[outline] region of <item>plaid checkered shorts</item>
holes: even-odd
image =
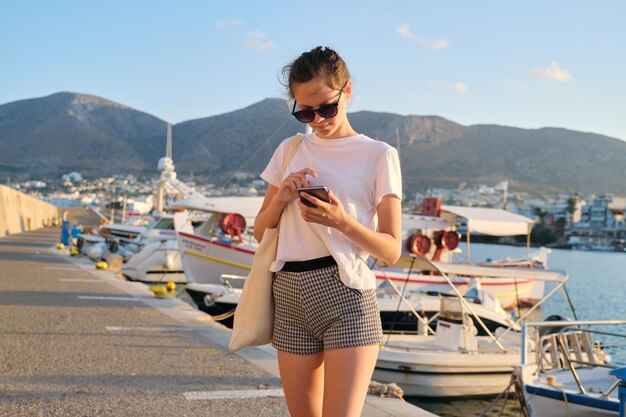
[[[380,344],[382,336],[382,330],[379,310],[375,290],[359,290],[348,287],[340,280],[338,268],[333,266],[302,272],[292,272],[280,271],[274,274],[273,283],[273,292],[275,304],[275,315],[273,339],[273,346],[278,350],[301,355],[316,354],[328,349],[336,349]]]

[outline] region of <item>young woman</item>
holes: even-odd
[[[397,151],[387,144],[359,134],[351,127],[346,114],[346,105],[352,94],[352,84],[346,64],[334,50],[318,47],[301,55],[282,70],[290,96],[294,101],[292,113],[299,121],[309,124],[313,131],[302,140],[282,177],[282,164],[290,140],[285,140],[278,148],[261,176],[270,185],[255,223],[254,236],[260,241],[266,228],[279,227],[277,258],[270,270],[275,271],[273,286],[275,310],[273,345],[278,351],[279,369],[290,414],[295,417],[360,416],[376,360],[382,333],[375,289],[375,276],[365,263],[369,255],[393,264],[401,254],[401,179]],[[329,190],[329,203],[307,194],[298,195],[298,188],[313,185],[326,186]],[[307,199],[314,207],[307,206],[301,199]]]

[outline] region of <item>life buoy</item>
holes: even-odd
[[[411,235],[407,240],[407,250],[411,253],[420,257],[424,257],[430,251],[431,247],[431,241],[427,236],[423,235]]]
[[[447,231],[441,230],[434,233],[433,238],[436,248],[433,258],[434,261],[439,261],[444,250],[454,250],[458,245],[460,240],[460,236],[457,232],[453,231]]]
[[[444,247],[443,241],[444,231],[442,230],[438,231],[436,231],[433,235],[433,240],[435,244],[436,248],[440,250],[445,248]]]
[[[441,242],[443,247],[448,250],[453,250],[457,248],[459,244],[460,240],[460,234],[455,231],[444,231],[441,238]]]
[[[242,238],[242,234],[246,227],[246,221],[244,217],[240,214],[236,213],[224,213],[221,217],[219,222],[221,231],[233,237],[238,236],[241,241]]]

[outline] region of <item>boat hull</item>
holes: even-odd
[[[152,243],[143,247],[140,251],[132,255],[127,262],[122,265],[122,272],[127,278],[131,280],[149,283],[171,282],[180,283],[186,283],[187,279],[183,270],[183,266],[175,240],[168,240],[168,241]]]
[[[550,389],[529,385],[525,385],[525,395],[527,404],[532,417],[597,417],[618,416],[619,406],[618,402],[599,398],[592,398],[570,392],[566,394],[555,389]],[[562,398],[565,394],[567,399]]]
[[[179,249],[183,266],[188,282],[215,284],[221,283],[220,278],[223,274],[247,276],[251,267],[256,245],[243,244],[195,235],[190,233],[179,232],[177,236]],[[509,309],[519,304],[523,306],[535,305],[543,296],[545,282],[540,280],[501,278],[491,278],[481,282],[481,288],[497,297],[503,308]],[[409,276],[406,291],[419,290],[427,286],[431,290],[442,292],[450,292],[450,286],[444,277],[413,273]],[[381,284],[388,279],[392,281],[397,285],[403,286],[407,279],[407,273],[402,271],[386,270],[384,273],[376,270],[377,285]],[[465,291],[470,283],[471,277],[461,278],[456,277],[451,279],[461,292]]]
[[[394,382],[402,388],[405,396],[448,398],[459,397],[468,397],[487,396],[497,394],[503,391],[509,383],[511,376],[511,371],[505,372],[488,372],[471,374],[465,373],[454,374],[409,372],[387,370],[376,367],[373,378],[378,381],[387,382]]]
[[[242,246],[221,240],[207,238],[187,233],[178,232],[178,245],[184,271],[189,282],[209,284],[221,284],[221,278],[223,274],[244,276],[248,275],[255,251]],[[243,283],[233,283],[234,287]]]
[[[230,328],[233,327],[234,316],[230,314],[236,308],[236,304],[232,303],[228,303],[216,302],[207,300],[207,291],[200,286],[195,288],[193,283],[184,287],[186,291],[201,312],[202,311],[213,317],[225,317],[222,319],[216,321]]]
[[[408,396],[431,397],[458,397],[494,395],[503,391],[510,381],[512,372],[521,357],[519,351],[475,353],[438,349],[436,344],[422,342],[433,337],[414,336],[413,349],[408,344],[395,346],[381,346],[373,378],[378,381],[398,384]]]
[[[518,304],[523,307],[535,305],[543,297],[545,286],[545,282],[540,280],[499,278],[489,278],[491,279],[481,281],[481,288],[495,296],[501,304],[503,308],[508,309],[514,308]],[[389,279],[397,286],[404,287],[406,284],[406,291],[416,291],[422,289],[426,286],[434,291],[445,292],[450,291],[450,286],[444,277],[433,275],[424,275],[415,273],[411,273],[407,281],[407,273],[402,271],[387,271],[383,274],[377,271],[376,276],[378,286]],[[471,277],[464,278],[454,277],[450,279],[462,294],[470,284]]]

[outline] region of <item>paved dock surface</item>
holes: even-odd
[[[79,258],[70,258],[65,251],[52,249],[60,234],[58,229],[24,233],[0,239],[0,416],[237,416],[274,417],[289,416],[280,384],[274,350],[269,347],[245,349],[234,355],[226,350],[231,330],[211,321],[209,317],[179,299],[156,299],[144,284],[119,280],[111,271],[96,271],[92,262]],[[416,416],[425,417],[433,415],[398,399],[383,399],[369,396],[362,417]]]

